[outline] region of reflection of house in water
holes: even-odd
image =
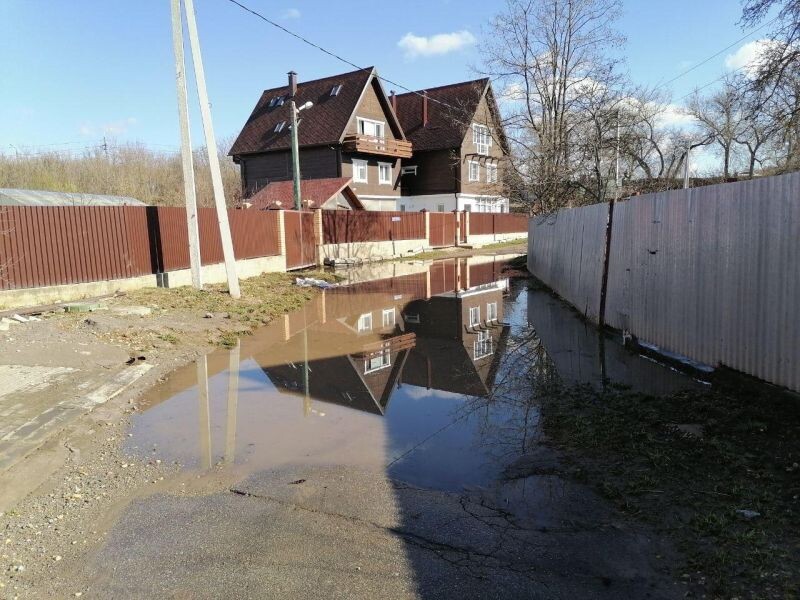
[[[283,338],[254,351],[254,357],[276,387],[283,392],[381,414],[385,411],[394,388],[402,383],[473,395],[487,395],[493,378],[496,353],[507,327],[502,326],[503,296],[508,280],[498,279],[505,262],[493,260],[471,264],[466,258],[434,262],[427,270],[417,273],[326,290],[303,310],[286,316]]]

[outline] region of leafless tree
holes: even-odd
[[[767,45],[758,60],[756,76],[752,80],[753,87],[769,95],[780,89],[788,79],[795,77],[800,66],[800,0],[744,0],[741,23],[746,27],[751,27],[763,22],[774,10],[777,14],[768,35],[772,43]]]
[[[699,122],[700,128],[705,136],[713,138],[715,144],[719,146],[722,157],[724,178],[730,177],[739,138],[742,138],[747,127],[747,115],[743,108],[740,90],[734,78],[726,78],[721,89],[708,96],[702,96],[696,92],[689,101],[688,112]]]
[[[515,151],[515,159],[512,164],[514,174],[527,185],[527,197],[535,203],[531,211],[549,213],[569,204],[574,197],[575,149],[576,136],[584,118],[583,110],[587,103],[586,95],[597,92],[614,72],[615,61],[609,53],[624,40],[613,26],[620,13],[620,0],[507,0],[505,7],[491,22],[482,51],[485,71],[511,92],[514,109],[505,119],[505,126]]]

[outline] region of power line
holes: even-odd
[[[666,86],[689,73],[724,53],[749,37],[753,34],[777,21],[778,17],[775,18],[763,24],[757,28],[752,30],[745,35],[719,51],[689,68],[666,82],[656,85],[655,89],[661,88]]]
[[[237,0],[228,0],[233,4],[289,35],[318,50],[360,71],[370,72],[368,69],[364,68],[341,56],[315,43],[301,35],[287,28],[272,20],[255,10],[248,7]],[[403,90],[410,93],[423,97],[423,93],[411,89],[397,82],[382,76],[378,75],[378,79]],[[450,104],[428,96],[428,100],[439,104],[454,110],[459,110]]]

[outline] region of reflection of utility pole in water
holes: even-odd
[[[240,365],[240,341],[238,339],[236,345],[230,350],[229,359],[229,370],[227,409],[226,441],[225,454],[225,462],[230,464],[235,463],[237,418],[239,373]]]
[[[197,360],[198,402],[199,400],[199,423],[201,466],[207,469],[211,468],[211,437],[208,382],[207,357],[204,355]]]
[[[304,321],[303,334],[304,358],[303,377],[304,389],[303,412],[306,417],[310,415],[312,406],[310,394],[309,373],[308,342],[308,338],[307,334],[308,328],[306,309],[304,305],[303,310]]]

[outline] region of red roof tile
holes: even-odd
[[[303,201],[304,208],[319,208],[349,185],[353,179],[344,178],[328,178],[305,180],[301,180],[301,197]],[[294,209],[293,181],[289,180],[269,183],[246,201],[252,204],[254,208],[261,209]],[[353,208],[363,208],[359,205]]]

